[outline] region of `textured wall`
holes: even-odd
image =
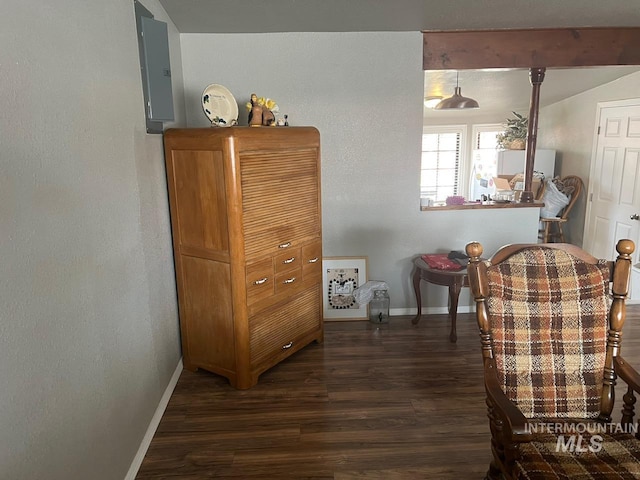
[[[161,136],[147,136],[145,129],[133,1],[95,2],[72,0],[53,3],[41,0],[29,2],[3,2],[0,8],[0,158],[0,270],[0,479],[116,479],[125,475],[161,397],[180,358],[176,300]],[[177,118],[184,123],[178,32],[171,28]],[[146,7],[163,15],[156,1],[148,0]]]
[[[324,256],[369,256],[369,278],[386,281],[390,285],[391,307],[398,309],[416,307],[410,279],[413,258],[417,253],[462,248],[470,240],[483,240],[489,250],[508,241],[532,239],[531,232],[524,232],[515,222],[504,225],[505,237],[496,238],[495,228],[485,228],[487,215],[474,215],[470,224],[461,215],[419,211],[419,182],[423,105],[422,36],[420,32],[404,33],[302,33],[241,35],[181,34],[185,86],[185,102],[188,126],[207,126],[208,122],[200,105],[202,92],[209,83],[219,83],[229,88],[241,105],[240,119],[246,125],[246,111],[243,107],[252,92],[275,99],[292,125],[314,125],[320,130],[322,145],[322,192]],[[446,307],[445,287],[428,287],[434,290],[428,305]]]
[[[73,0],[0,3],[0,192],[0,305],[0,478],[22,479],[123,478],[180,356],[167,201],[161,137],[145,134],[132,2],[123,0],[96,3]],[[169,24],[177,125],[207,126],[199,95],[209,82],[228,86],[242,105],[252,92],[275,98],[294,125],[315,125],[321,130],[323,151],[323,210],[325,256],[369,255],[369,277],[389,281],[393,307],[415,306],[410,286],[411,259],[416,253],[463,247],[468,240],[481,240],[489,251],[499,246],[488,211],[466,219],[444,213],[425,213],[418,210],[422,108],[421,33],[218,35],[181,35]],[[557,145],[545,141],[545,147],[573,152],[572,138],[589,150],[592,139],[561,131],[571,119],[579,129],[581,112],[570,118],[559,105],[548,127],[557,133]],[[508,218],[505,241],[527,241],[516,216]],[[583,169],[584,153],[577,152],[564,158],[569,172]],[[430,305],[446,305],[442,287],[429,287]],[[142,4],[166,21],[158,0],[145,0]],[[182,96],[182,65],[186,85]]]

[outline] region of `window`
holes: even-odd
[[[500,125],[473,125],[474,137],[474,143],[473,148],[475,149],[496,151],[498,150],[497,143],[497,135],[504,132],[504,128]]]
[[[444,202],[448,196],[457,195],[461,190],[460,185],[464,138],[466,127],[462,126],[452,126],[448,127],[425,127],[423,132],[422,145],[421,174],[421,197],[427,197],[436,202]]]
[[[494,190],[493,178],[497,176],[497,154],[498,150],[496,137],[505,129],[499,124],[493,124],[489,125],[473,125],[473,142],[471,156],[469,191],[468,199],[473,200],[478,200],[484,195],[492,195]]]
[[[450,195],[460,195],[472,201],[480,199],[483,194],[494,194],[493,179],[497,174],[497,135],[505,130],[502,124],[477,124],[475,125],[427,126],[423,127],[420,191],[421,197],[429,198],[437,203],[442,203]],[[465,141],[470,132],[470,141]]]

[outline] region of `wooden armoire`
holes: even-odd
[[[313,341],[321,342],[323,338],[322,303],[322,262],[320,172],[320,133],[312,127],[220,127],[216,128],[170,129],[164,132],[164,139],[178,295],[184,366],[191,371],[200,368],[227,377],[234,388],[245,389],[256,384],[260,374]]]

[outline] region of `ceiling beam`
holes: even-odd
[[[550,29],[493,30],[457,31],[423,31],[423,70],[429,70],[503,68],[564,67],[622,65],[640,65],[640,28],[631,27],[627,28],[572,28]]]

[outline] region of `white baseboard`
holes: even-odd
[[[412,307],[410,308],[390,308],[390,316],[412,315],[413,317],[417,312],[417,307]],[[448,307],[440,306],[442,307],[422,307],[422,314],[425,315],[448,314]],[[459,305],[457,309],[457,313],[474,313],[476,308],[472,305]],[[625,302],[628,305],[636,305],[640,304],[640,299],[627,298]]]
[[[151,420],[145,435],[125,477],[125,480],[134,480],[137,474],[157,429],[181,374],[183,369],[183,363],[181,358],[169,382],[154,414]]]
[[[416,315],[417,311],[416,306],[411,308],[391,308],[389,312],[390,316],[409,315]],[[435,315],[436,314],[448,314],[448,307],[442,306],[440,307],[422,307],[421,313],[424,315],[429,314]],[[473,306],[459,305],[457,309],[457,313],[472,313],[475,311]]]

